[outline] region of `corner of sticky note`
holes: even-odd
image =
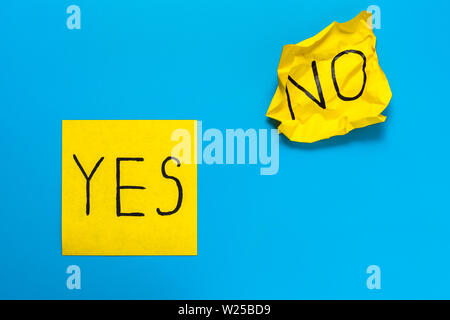
[[[64,120],[62,126],[62,255],[197,255],[197,169],[195,161],[196,149],[196,121],[192,120]],[[176,149],[178,154],[174,155]]]

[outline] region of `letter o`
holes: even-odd
[[[363,93],[365,89],[367,79],[367,75],[365,70],[367,61],[366,57],[363,52],[356,50],[347,50],[342,52],[335,56],[332,62],[331,69],[332,73],[332,77],[335,88],[336,91],[339,98],[344,101],[352,101],[358,99]],[[335,71],[335,65],[336,61],[344,55],[348,54],[351,53],[356,54],[362,57],[363,61],[364,61],[362,70],[364,74],[364,82],[361,90],[356,96],[352,97],[346,97],[341,94],[337,81]]]

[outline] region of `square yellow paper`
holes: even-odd
[[[196,154],[196,121],[192,120],[65,120],[62,124],[62,249],[63,255],[197,255],[197,169],[195,161],[184,161],[172,156],[172,149],[178,142],[172,140],[172,134],[178,130],[187,133],[182,139],[188,139],[187,143],[194,158]]]

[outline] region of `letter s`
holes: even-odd
[[[178,189],[178,199],[176,207],[174,210],[166,212],[161,211],[158,207],[157,209],[157,213],[162,216],[167,216],[175,214],[180,208],[182,203],[183,195],[183,191],[182,186],[179,180],[175,177],[167,175],[166,170],[165,172],[165,167],[168,161],[173,160],[178,163],[177,164],[177,168],[181,166],[181,162],[177,158],[173,157],[170,156],[165,159],[162,164],[162,173],[163,177],[169,179],[174,180],[177,185]]]

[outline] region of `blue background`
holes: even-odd
[[[449,66],[448,51],[448,1],[237,1],[233,2],[203,1],[2,1],[0,8],[0,60],[1,150],[0,298],[108,299],[112,298],[181,299],[419,299],[450,298],[450,220],[448,206],[449,153],[448,148],[450,110],[447,99]],[[203,121],[203,128],[273,128],[264,115],[277,86],[276,70],[283,45],[296,43],[314,35],[335,20],[342,22],[349,20],[372,4],[379,5],[382,13],[382,30],[376,30],[380,63],[391,85],[393,98],[387,112],[388,122],[312,145],[295,144],[282,137],[280,141],[280,170],[277,176],[260,176],[257,166],[199,166],[198,189],[198,257],[62,257],[61,252],[61,119],[197,119]],[[72,264],[80,265],[82,273],[82,291],[66,289],[66,267]],[[82,13],[82,30],[67,30],[65,9],[71,4],[79,5]],[[371,291],[366,288],[366,268],[374,263],[382,269],[382,289]]]

